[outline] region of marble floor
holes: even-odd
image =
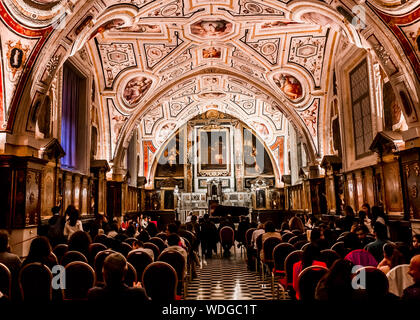
[[[203,260],[203,268],[198,270],[198,277],[188,283],[187,300],[269,300],[273,299],[271,288],[271,281],[268,277],[263,281],[257,272],[248,271],[244,255],[243,253],[242,258],[238,248],[235,255],[232,248],[232,253],[231,257],[227,258],[216,257],[215,254],[212,259]]]

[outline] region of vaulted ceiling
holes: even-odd
[[[1,89],[3,95],[1,121],[5,129],[12,130],[16,111],[25,88],[31,92],[25,104],[31,106],[37,98],[48,90],[56,71],[68,56],[78,55],[92,68],[95,78],[95,88],[100,98],[102,128],[110,134],[102,140],[107,146],[105,156],[110,160],[114,160],[126,145],[133,130],[138,129],[142,139],[150,141],[157,150],[164,141],[163,131],[168,136],[188,120],[208,109],[215,109],[233,115],[246,123],[258,133],[268,146],[273,146],[284,131],[286,118],[296,127],[307,145],[310,158],[320,157],[322,150],[321,120],[333,76],[335,54],[349,44],[361,47],[372,46],[386,72],[392,73],[403,65],[412,67],[407,74],[414,76],[408,81],[415,88],[418,84],[419,50],[416,46],[415,33],[420,22],[420,8],[417,1],[369,1],[364,8],[369,8],[368,19],[377,22],[379,16],[385,24],[396,26],[399,22],[401,37],[397,37],[405,55],[401,56],[386,54],[387,47],[378,33],[366,41],[352,24],[354,1],[228,0],[178,0],[168,1],[146,0],[91,0],[87,1],[33,0],[4,0],[0,6],[0,15],[7,28],[2,28],[1,39],[3,57],[11,61],[12,48],[21,48],[26,64],[18,67],[6,63],[0,71],[6,72]],[[42,68],[32,75],[35,80],[29,89],[25,86],[34,65]],[[397,21],[394,17],[397,13],[406,18]],[[51,43],[51,50],[45,48],[45,43]]]
[[[320,104],[324,103],[325,91],[331,76],[331,62],[340,28],[333,20],[322,15],[302,9],[292,22],[291,11],[283,5],[251,1],[183,1],[178,0],[170,2],[152,2],[127,6],[118,6],[107,13],[114,18],[95,23],[95,30],[85,33],[86,47],[95,69],[100,88],[112,113],[111,120],[115,122],[112,144],[116,145],[122,126],[117,122],[126,122],[131,117],[141,124],[142,138],[150,138],[157,149],[163,143],[161,127],[175,130],[187,120],[211,107],[224,112],[230,112],[248,124],[257,132],[264,132],[262,137],[269,146],[275,144],[277,136],[284,135],[282,112],[302,127],[306,127],[314,152],[318,150],[318,115]],[[82,20],[89,21],[89,14]],[[83,39],[78,45],[84,45]]]

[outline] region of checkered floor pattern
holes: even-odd
[[[232,248],[232,256],[228,258],[221,258],[214,255],[212,259],[203,260],[203,264],[202,269],[197,270],[198,277],[188,283],[187,300],[269,300],[273,299],[271,288],[271,279],[267,278],[263,281],[258,273],[247,270],[245,258],[241,256],[237,249],[235,256]]]

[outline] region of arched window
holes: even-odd
[[[356,158],[361,158],[370,154],[369,148],[373,138],[370,99],[370,92],[368,68],[367,60],[365,59],[357,65],[350,73],[351,98],[352,106],[353,123]]]

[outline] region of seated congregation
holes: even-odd
[[[356,219],[350,207],[346,208],[347,215],[335,221],[319,221],[312,215],[300,217],[297,215],[282,223],[280,230],[276,232],[272,222],[268,221],[246,231],[244,242],[247,249],[247,259],[248,269],[259,272],[261,277],[271,276],[273,298],[289,296],[293,299],[309,301],[343,301],[356,300],[360,301],[379,300],[420,300],[420,234],[413,235],[411,243],[389,241],[389,232],[385,216],[377,206],[372,208],[375,215],[371,216],[368,205],[365,212],[361,211]]]
[[[231,259],[236,263],[244,263],[241,257],[231,254],[232,249],[246,250],[246,262],[250,271],[259,279],[271,278],[272,299],[287,299],[307,301],[319,300],[323,301],[420,300],[420,235],[414,235],[411,243],[391,242],[388,238],[386,217],[359,214],[359,219],[348,215],[334,222],[325,223],[317,220],[311,215],[294,216],[284,221],[278,231],[272,221],[258,224],[243,216],[236,226],[229,217],[222,219],[217,227],[207,214],[199,219],[195,216],[185,225],[178,221],[165,225],[139,217],[133,217],[120,224],[116,221],[108,223],[103,216],[85,232],[75,207],[69,206],[61,233],[48,232],[46,236],[38,236],[32,240],[29,253],[23,260],[9,250],[7,231],[0,231],[0,300],[7,301],[122,301],[135,302],[184,300],[187,296],[188,283],[198,276],[197,269],[202,268],[204,259]],[[64,269],[64,282],[59,276]]]

